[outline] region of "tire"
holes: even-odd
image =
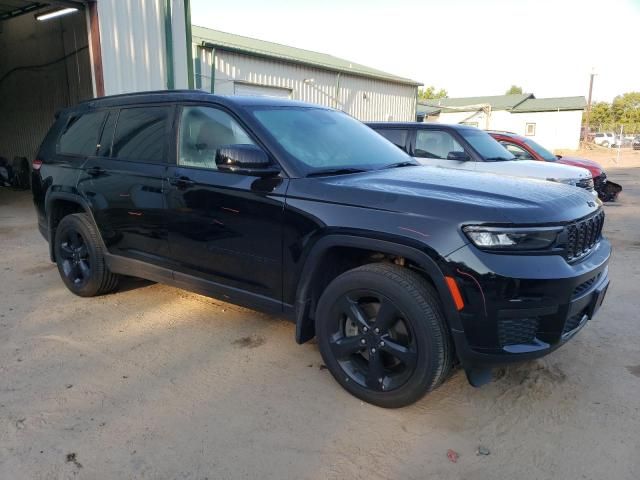
[[[54,242],[54,249],[57,266],[62,279],[69,290],[78,296],[89,297],[105,294],[113,291],[117,287],[120,277],[110,272],[106,265],[104,257],[104,250],[96,227],[87,215],[82,213],[65,216],[60,222],[56,230]]]
[[[453,349],[437,294],[431,285],[414,271],[393,264],[378,263],[365,265],[343,273],[331,282],[321,296],[316,312],[316,333],[321,354],[327,367],[334,377],[347,391],[364,401],[386,408],[399,408],[415,402],[442,383],[449,374],[452,364]]]

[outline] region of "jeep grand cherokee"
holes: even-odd
[[[257,97],[223,97],[192,91],[142,93],[96,99],[60,112],[33,162],[33,193],[40,227],[65,285],[76,295],[92,296],[115,291],[121,274],[137,276],[289,317],[296,323],[296,340],[301,343],[316,337],[322,357],[336,380],[355,396],[386,408],[411,404],[444,381],[454,364],[461,364],[473,385],[485,383],[492,365],[545,355],[571,338],[597,312],[607,287],[610,244],[601,234],[604,218],[601,206],[588,192],[561,184],[418,166],[411,157],[358,121],[341,112],[319,106]]]

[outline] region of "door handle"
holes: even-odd
[[[188,177],[184,176],[180,176],[178,177],[174,177],[169,179],[169,183],[174,186],[176,186],[180,188],[184,188],[195,185],[195,182]]]
[[[98,176],[106,173],[106,170],[101,167],[97,166],[92,167],[87,169],[87,174],[91,176]]]

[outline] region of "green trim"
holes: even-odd
[[[196,46],[195,69],[195,89],[202,89],[202,80],[201,61],[201,57],[202,47]]]
[[[165,55],[166,65],[167,85],[167,89],[171,90],[175,88],[174,71],[173,46],[171,12],[171,0],[165,0],[164,5],[164,16],[165,38]]]
[[[210,90],[212,94],[214,93],[215,85],[215,48],[211,48],[211,85]]]
[[[184,0],[185,29],[186,33],[187,59],[188,87],[190,89],[194,89],[194,80],[193,57],[193,53],[191,21],[190,4],[190,0]]]

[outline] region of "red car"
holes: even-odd
[[[594,187],[597,192],[600,199],[604,201],[614,201],[622,189],[620,185],[607,180],[606,174],[600,165],[596,162],[591,160],[575,157],[556,155],[529,138],[509,132],[495,131],[487,132],[510,152],[519,159],[526,160],[534,160],[554,162],[584,168],[591,172],[594,182]]]

